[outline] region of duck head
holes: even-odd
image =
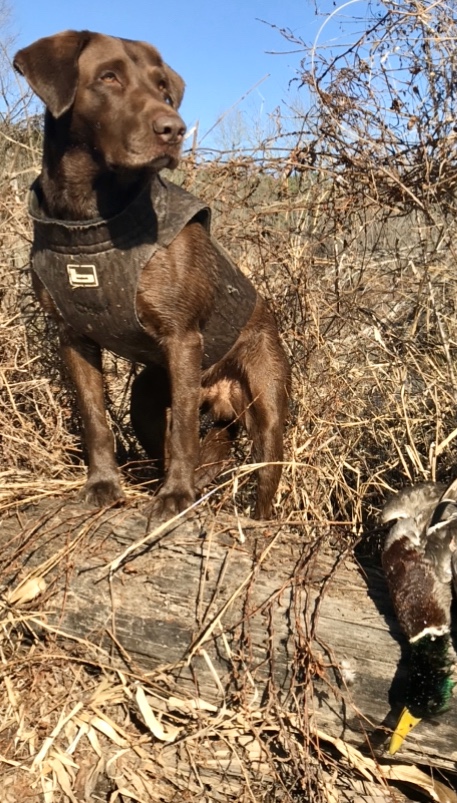
[[[442,713],[448,708],[451,700],[454,683],[452,679],[453,664],[450,656],[451,648],[449,632],[442,635],[425,635],[415,641],[410,641],[410,652],[408,684],[405,699],[405,704],[389,744],[389,754],[394,755],[401,746],[405,738],[416,725],[424,718],[429,718]]]

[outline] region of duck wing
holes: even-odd
[[[450,583],[453,579],[457,565],[455,556],[457,543],[457,486],[453,490],[454,482],[443,494],[436,507],[427,526],[424,538],[424,550],[426,558],[432,563],[439,579],[443,583]]]
[[[457,598],[457,550],[453,552],[451,560],[452,583],[454,593]]]
[[[385,523],[404,518],[412,518],[416,523],[421,538],[429,524],[434,511],[447,487],[443,484],[431,482],[423,482],[415,485],[407,486],[387,500],[381,512],[381,521]]]

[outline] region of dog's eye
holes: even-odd
[[[161,80],[159,83],[159,88],[163,93],[165,102],[169,104],[169,105],[173,105],[173,102],[169,94],[168,95],[168,90],[167,85],[165,81]]]
[[[118,79],[116,75],[113,71],[105,71],[100,75],[100,79],[105,83],[109,84],[113,84],[118,82]]]

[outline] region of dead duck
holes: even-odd
[[[381,517],[383,523],[393,522],[383,549],[382,562],[395,612],[400,625],[409,641],[410,649],[409,676],[404,707],[389,745],[389,752],[392,756],[399,748],[410,730],[425,717],[442,713],[449,705],[454,684],[452,680],[453,652],[450,636],[451,614],[451,581],[457,574],[457,562],[455,548],[457,544],[457,486],[448,488],[436,483],[423,483],[404,489],[385,504]]]

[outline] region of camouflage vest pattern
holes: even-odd
[[[158,249],[167,247],[189,222],[197,220],[209,231],[210,227],[210,211],[198,198],[155,174],[151,182],[121,213],[111,218],[86,221],[61,221],[48,218],[41,208],[41,188],[38,180],[32,185],[28,210],[34,225],[34,238],[32,250],[33,269],[51,296],[63,319],[79,334],[90,338],[101,346],[130,361],[143,363],[156,362],[158,358],[157,344],[147,333],[138,318],[136,307],[137,290],[142,270]],[[252,314],[256,300],[256,292],[251,283],[214,241],[219,254],[214,301],[210,317],[202,327],[204,343],[203,368],[207,368],[223,357],[235,342]]]

